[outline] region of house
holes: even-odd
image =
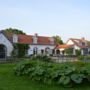
[[[63,53],[66,49],[70,49],[70,47],[73,51],[72,55],[76,55],[77,50],[80,50],[81,54],[82,55],[86,55],[90,53],[90,45],[89,45],[87,40],[85,40],[85,38],[78,39],[74,38],[70,38],[66,43],[66,44],[56,46],[55,50],[56,49],[60,54],[64,54]]]
[[[27,55],[28,53],[28,55],[37,54],[52,54],[52,52],[55,47],[55,42],[53,37],[42,36],[38,36],[38,34],[32,35],[26,35],[20,34],[16,35],[18,34],[7,33],[3,31],[0,31],[0,58],[3,58],[10,57],[12,52],[14,48],[14,46],[12,46],[16,43],[27,44],[29,44],[29,47]]]
[[[68,45],[65,44],[61,45],[57,45],[55,48],[55,50],[56,54],[65,55],[65,51],[66,49],[70,49],[73,48],[73,45]]]

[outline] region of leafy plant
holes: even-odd
[[[73,55],[73,48],[69,48],[65,50],[66,54],[69,55]]]
[[[65,85],[69,84],[70,82],[70,77],[68,76],[61,76],[59,80],[59,83]]]
[[[82,83],[82,82],[84,78],[84,74],[75,74],[77,73],[71,75],[71,80],[78,84]]]
[[[29,46],[29,44],[23,44],[17,43],[15,44],[14,45],[14,51],[12,52],[13,56],[16,56],[20,58],[23,57],[25,57],[27,53]]]
[[[80,84],[84,82],[84,80],[86,80],[90,82],[90,64],[85,63],[81,62],[64,63],[59,64],[50,62],[42,61],[42,58],[40,61],[40,59],[38,60],[25,60],[21,62],[16,66],[15,70],[15,74],[19,76],[23,75],[26,76],[26,75],[32,80],[41,82],[45,83],[50,84],[53,82],[57,83],[58,84],[65,85],[65,86],[70,84],[72,83],[76,84]]]
[[[80,55],[79,57],[78,55],[78,60],[84,60],[84,56]]]
[[[78,50],[77,48],[76,52],[76,56],[80,56],[81,54],[81,50]]]
[[[33,56],[32,60],[33,59],[34,60],[38,60],[50,62],[51,60],[52,59],[45,55],[36,55],[38,56]]]

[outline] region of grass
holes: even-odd
[[[31,80],[25,77],[18,77],[14,75],[14,70],[13,69],[15,65],[16,64],[0,64],[0,90],[90,90],[90,85],[86,85],[78,86],[74,88],[65,88],[61,86],[51,85],[47,85],[40,83],[31,81]]]

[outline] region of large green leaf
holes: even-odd
[[[59,79],[59,84],[61,84],[66,85],[70,83],[70,77],[68,76],[61,76],[60,81]]]
[[[72,74],[71,76],[71,80],[78,84],[82,83],[84,76],[84,74]]]

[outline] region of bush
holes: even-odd
[[[90,56],[78,56],[78,60],[90,60]]]
[[[73,55],[73,48],[68,48],[70,49],[66,49],[65,52],[67,55]]]
[[[38,81],[45,83],[50,84],[53,82],[61,85],[68,85],[75,84],[79,84],[83,83],[85,79],[89,81],[90,83],[90,64],[80,62],[72,63],[64,63],[60,64],[49,62],[45,62],[38,60],[40,61],[36,60],[38,61],[29,60],[31,61],[24,61],[18,64],[15,69],[15,74],[20,76],[22,75],[26,76],[27,75],[31,80]]]
[[[50,62],[51,60],[52,59],[45,55],[36,55],[38,56],[33,56],[32,60],[37,60]]]
[[[21,57],[26,57],[29,47],[29,44],[24,44],[16,43],[18,44],[14,44],[14,49],[12,53],[13,56],[16,57],[23,58]]]
[[[85,56],[86,61],[87,60],[90,60],[90,56]]]
[[[79,57],[78,55],[78,60],[84,60],[84,56],[80,55]]]
[[[80,56],[81,54],[81,50],[76,50],[76,56]]]

